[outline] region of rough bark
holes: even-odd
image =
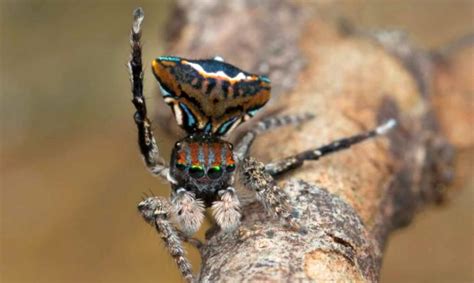
[[[472,147],[474,137],[465,138],[463,132],[473,123],[472,108],[472,79],[464,74],[470,69],[452,54],[440,53],[436,56],[414,47],[400,32],[360,32],[346,25],[342,28],[330,19],[326,19],[304,3],[298,4],[287,1],[201,1],[197,6],[193,1],[183,0],[178,3],[170,23],[170,54],[193,58],[204,58],[219,55],[244,69],[268,74],[272,80],[272,101],[266,113],[278,110],[283,113],[311,112],[317,115],[315,119],[298,128],[289,127],[260,137],[253,147],[252,155],[263,161],[281,158],[372,127],[392,117],[398,119],[399,127],[386,136],[365,143],[317,162],[307,162],[303,168],[285,176],[281,182],[302,214],[302,221],[310,233],[303,235],[289,231],[265,214],[258,203],[250,202],[243,209],[244,218],[242,226],[256,233],[245,236],[225,235],[209,230],[207,242],[201,249],[203,260],[200,273],[200,281],[240,282],[245,281],[378,281],[384,246],[390,233],[395,229],[409,224],[416,212],[426,204],[443,200],[447,185],[452,179],[453,145]],[[456,99],[447,99],[454,88]],[[473,62],[472,49],[465,56]],[[470,101],[467,107],[462,99]],[[463,84],[456,80],[471,81]],[[456,119],[455,126],[449,119]]]

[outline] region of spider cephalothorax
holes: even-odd
[[[206,206],[212,205],[212,201],[217,199],[217,192],[228,187],[231,183],[236,166],[233,154],[233,148],[232,144],[223,140],[210,136],[189,136],[176,143],[171,155],[170,166],[170,177],[177,182],[171,186],[175,190],[182,188],[193,193],[197,199],[203,200]]]
[[[203,220],[205,208],[211,208],[216,224],[225,234],[236,230],[240,223],[241,214],[239,198],[234,187],[234,174],[240,177],[245,188],[255,193],[257,199],[269,213],[280,219],[294,231],[302,231],[301,225],[286,193],[277,184],[275,180],[287,172],[301,167],[306,160],[315,160],[368,139],[385,133],[395,126],[395,121],[391,120],[370,131],[337,140],[324,146],[307,150],[271,163],[265,164],[248,155],[251,144],[258,135],[279,127],[292,124],[300,124],[314,117],[307,113],[267,118],[256,123],[236,144],[235,149],[231,143],[224,140],[224,136],[241,123],[252,117],[270,98],[271,82],[266,76],[251,74],[223,61],[220,57],[203,60],[193,60],[172,56],[162,56],[152,61],[152,70],[159,83],[164,100],[171,108],[177,122],[186,132],[186,136],[176,143],[172,152],[169,167],[161,157],[151,127],[143,94],[143,71],[141,55],[141,24],[144,17],[142,8],[134,10],[134,19],[131,36],[132,51],[129,66],[131,77],[133,97],[132,101],[136,110],[134,117],[138,132],[138,144],[146,165],[153,174],[170,182],[171,192],[169,199],[155,196],[146,199],[139,203],[138,207],[144,219],[155,227],[185,278],[190,282],[194,279],[182,245],[182,240],[190,240],[190,236],[198,230]]]

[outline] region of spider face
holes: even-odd
[[[170,166],[170,174],[177,183],[174,188],[183,188],[195,194],[198,198],[204,200],[205,204],[210,204],[215,198],[218,191],[227,187],[231,182],[232,176],[236,166],[233,155],[232,144],[223,140],[206,136],[189,136],[177,142],[172,152]]]

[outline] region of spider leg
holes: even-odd
[[[235,189],[232,187],[227,187],[226,189],[218,191],[218,200],[214,201],[212,205],[213,215],[216,222],[219,226],[224,232],[231,232],[235,230],[240,224],[241,215],[240,210],[240,202],[236,193]]]
[[[267,211],[288,223],[291,228],[298,231],[304,231],[301,226],[297,218],[298,217],[298,213],[292,206],[290,202],[289,197],[276,183],[272,176],[265,171],[265,167],[263,163],[258,161],[252,157],[246,157],[241,164],[240,176],[245,187],[255,192],[258,200],[262,203]]]
[[[132,102],[135,107],[136,111],[134,115],[134,119],[138,130],[138,142],[141,153],[147,167],[153,174],[172,181],[168,176],[169,170],[163,160],[160,156],[158,147],[155,140],[151,127],[151,123],[147,115],[147,110],[144,96],[143,95],[143,70],[141,54],[142,54],[140,38],[141,38],[141,24],[144,18],[144,14],[142,8],[137,8],[133,13],[134,18],[132,28],[130,39],[132,50],[130,60],[128,64],[133,97]]]
[[[169,202],[164,197],[150,197],[139,203],[138,208],[144,219],[153,226],[160,235],[165,244],[166,247],[176,263],[180,271],[187,282],[193,282],[193,276],[190,263],[186,257],[185,253],[179,232],[173,226],[170,222],[169,219],[172,212],[172,208]]]
[[[194,234],[199,228],[204,218],[204,210],[205,212],[204,203],[200,200],[195,198],[194,194],[188,191],[187,192],[184,188],[180,188],[176,191],[172,193],[171,200],[173,212],[173,221],[183,233],[184,235],[188,237]]]
[[[191,237],[190,237],[186,235],[182,232],[178,230],[176,230],[179,236],[182,240],[183,241],[188,243],[195,247],[195,248],[199,250],[203,247],[203,243],[199,239]]]
[[[253,142],[258,135],[273,129],[293,124],[296,125],[303,123],[315,117],[310,113],[305,113],[303,114],[299,114],[282,116],[270,117],[264,119],[258,122],[255,127],[247,132],[240,140],[237,144],[235,149],[236,161],[238,163],[244,159],[248,154],[250,148]]]
[[[324,156],[350,147],[363,141],[386,133],[396,126],[396,120],[391,119],[383,124],[372,130],[349,137],[340,139],[320,147],[302,152],[293,156],[290,156],[280,160],[266,164],[265,167],[265,171],[275,178],[285,173],[302,166],[305,160],[317,160]]]

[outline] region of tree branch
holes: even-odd
[[[281,158],[375,126],[392,117],[398,119],[399,127],[387,136],[372,140],[317,162],[307,162],[303,168],[283,178],[282,183],[301,213],[302,221],[310,233],[303,235],[290,231],[266,214],[258,203],[250,202],[243,209],[244,219],[242,225],[249,233],[236,235],[226,235],[209,230],[207,243],[201,249],[203,259],[200,275],[200,281],[260,281],[303,280],[378,281],[384,246],[391,231],[410,223],[415,213],[426,203],[441,201],[452,176],[453,149],[443,135],[447,133],[440,110],[444,105],[432,93],[444,93],[437,81],[440,75],[439,63],[428,53],[417,49],[397,33],[362,33],[352,29],[340,29],[333,21],[326,19],[304,4],[293,4],[289,1],[259,1],[249,0],[227,1],[210,0],[197,3],[189,0],[181,0],[177,6],[170,25],[173,29],[168,39],[172,44],[169,54],[192,58],[204,58],[218,55],[246,70],[269,74],[272,80],[272,102],[269,109],[278,109],[285,113],[312,112],[317,117],[299,128],[289,127],[261,137],[254,144],[252,155],[264,161]],[[465,126],[466,121],[459,121],[459,126]]]

